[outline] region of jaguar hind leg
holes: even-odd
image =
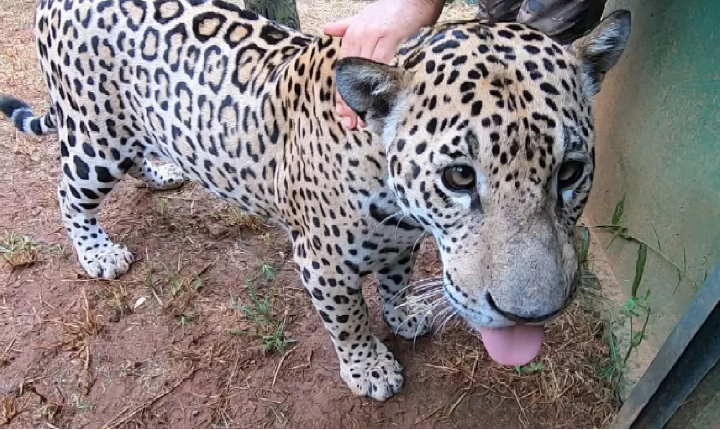
[[[62,170],[63,174],[58,190],[58,195],[62,220],[78,257],[80,264],[89,275],[96,278],[115,279],[127,272],[134,259],[126,247],[112,242],[98,220],[101,203],[112,189],[134,164],[133,155],[116,151],[106,152],[107,148],[93,144],[94,138],[82,127],[77,127],[79,120],[66,119],[58,132],[60,141]]]

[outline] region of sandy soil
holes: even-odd
[[[460,323],[413,343],[396,337],[382,324],[371,280],[366,287],[375,330],[405,366],[406,385],[400,395],[382,404],[352,395],[339,378],[338,365],[332,346],[306,296],[290,258],[288,241],[281,232],[240,214],[192,184],[174,192],[152,193],[129,179],[116,188],[104,205],[101,219],[113,238],[127,244],[138,260],[129,274],[116,282],[89,280],[81,271],[60,223],[55,192],[59,151],[53,137],[38,139],[18,135],[8,120],[0,120],[0,243],[17,245],[9,261],[0,261],[0,427],[471,427],[597,427],[606,425],[617,407],[609,400],[610,387],[597,371],[608,352],[602,338],[603,324],[582,298],[553,325],[539,361],[531,367],[519,370],[492,365],[478,338]],[[48,104],[36,63],[32,26],[34,0],[0,0],[0,91],[24,98],[41,112]],[[304,28],[315,33],[323,23],[363,7],[364,1],[299,1]],[[420,278],[440,271],[434,248],[426,242],[416,275]],[[245,284],[250,283],[268,311],[254,323],[243,306],[253,305]],[[470,16],[473,9],[455,4],[446,16]],[[286,349],[262,351],[266,342]]]

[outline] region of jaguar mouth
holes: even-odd
[[[507,366],[523,366],[533,361],[538,355],[545,338],[545,327],[541,325],[516,324],[511,326],[496,328],[477,326],[471,323],[474,329],[480,333],[482,342],[491,358],[499,364]]]
[[[545,339],[545,326],[541,323],[517,323],[513,325],[502,327],[490,327],[486,325],[491,322],[491,318],[481,315],[458,302],[446,289],[446,296],[452,304],[468,322],[475,331],[479,333],[484,346],[493,361],[505,366],[523,366],[533,361],[538,355]]]

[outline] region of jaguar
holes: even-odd
[[[93,278],[115,279],[128,271],[134,258],[126,246],[113,242],[98,220],[101,202],[127,174],[156,190],[169,190],[192,181],[242,210],[285,228],[302,281],[337,351],[341,377],[353,393],[383,401],[398,393],[403,384],[402,366],[372,332],[361,286],[364,277],[375,276],[385,323],[398,335],[410,339],[432,330],[432,305],[413,301],[409,281],[419,245],[426,236],[435,240],[443,267],[441,276],[422,285],[442,293],[438,299],[478,331],[490,356],[501,364],[516,365],[531,361],[543,343],[544,326],[566,308],[577,287],[579,266],[573,231],[591,190],[594,167],[594,126],[592,103],[607,73],[619,60],[630,36],[630,13],[623,10],[611,13],[583,37],[566,46],[522,24],[473,21],[444,22],[424,29],[405,42],[390,66],[359,58],[339,58],[340,38],[303,34],[221,0],[40,0],[36,9],[35,30],[39,61],[51,101],[45,114],[35,115],[28,104],[7,94],[0,97],[0,109],[20,130],[31,135],[57,134],[61,171],[57,194],[63,223],[81,266]],[[336,90],[368,126],[358,130],[346,129],[334,109]]]

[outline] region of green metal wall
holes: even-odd
[[[687,264],[687,274],[701,284],[706,274],[720,258],[720,0],[608,0],[606,12],[622,8],[632,10],[633,24],[630,45],[616,68],[610,72],[596,104],[597,168],[592,195],[585,213],[589,224],[607,224],[618,201],[625,195],[625,224],[632,234],[661,249],[665,255],[682,267]],[[686,309],[696,290],[690,281],[678,282],[677,270],[650,251],[641,291],[650,287],[652,312],[648,333],[649,338],[639,360],[640,371],[651,359]],[[612,275],[621,286],[619,298],[628,296],[635,269],[637,246],[617,239],[610,248],[595,247],[594,257],[610,263]],[[610,241],[609,236],[595,232],[603,245]]]
[[[720,425],[720,365],[716,365],[703,379],[692,394],[678,411],[672,417],[665,427],[669,429],[704,428],[718,428]]]

